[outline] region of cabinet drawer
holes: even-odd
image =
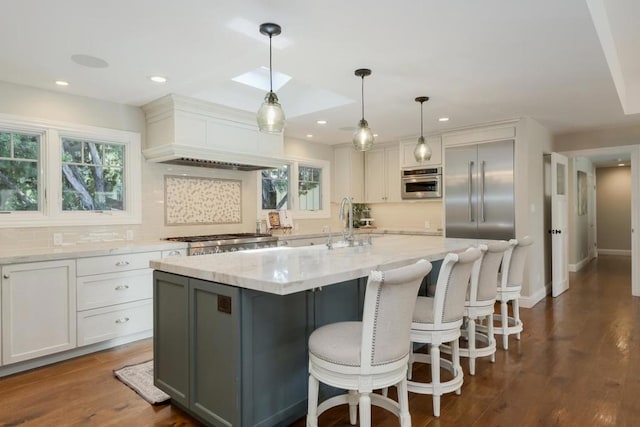
[[[119,337],[153,329],[153,310],[152,299],[108,307],[78,312],[77,318],[78,346],[87,345]]]
[[[154,259],[161,259],[161,252],[156,252],[149,252],[106,256],[86,258],[81,258],[77,260],[77,276],[83,276],[132,270],[149,268],[149,262]]]
[[[153,274],[153,269],[146,269],[127,272],[85,276],[77,278],[77,310],[84,310],[113,305],[151,298],[153,294],[152,288]]]

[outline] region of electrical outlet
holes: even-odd
[[[424,224],[424,228],[428,230],[431,229],[430,221],[425,221]]]
[[[63,234],[61,233],[53,233],[53,242],[54,246],[61,246],[63,243]]]
[[[126,240],[129,241],[133,240],[134,238],[134,234],[133,230],[126,230]]]

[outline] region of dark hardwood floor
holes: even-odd
[[[450,394],[443,396],[440,419],[433,418],[431,396],[410,394],[410,405],[413,426],[633,426],[640,424],[640,299],[631,296],[630,257],[602,256],[578,273],[571,273],[571,289],[557,299],[547,298],[531,309],[523,309],[521,314],[525,327],[521,342],[511,338],[509,351],[498,350],[495,364],[479,358],[475,377],[466,376],[461,396]],[[0,379],[0,426],[74,426],[78,425],[157,426],[199,426],[197,422],[170,404],[151,406],[112,376],[112,370],[152,358],[151,341],[147,340]],[[336,407],[320,416],[320,426],[349,426],[347,407]],[[373,424],[377,426],[398,426],[397,419],[384,411],[373,408]],[[427,375],[426,368],[415,372],[416,376]],[[301,419],[293,425],[301,427],[306,423]],[[463,358],[463,368],[467,368],[467,361]]]

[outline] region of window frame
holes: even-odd
[[[294,220],[303,219],[323,219],[331,217],[330,198],[330,192],[331,162],[324,160],[295,157],[286,157],[283,162],[289,165],[289,207],[288,212],[290,212]],[[299,189],[299,166],[321,169],[321,209],[316,211],[300,210],[298,193]],[[256,175],[257,185],[257,215],[259,219],[267,218],[268,212],[273,211],[272,209],[262,209],[262,188],[261,171],[257,171]]]
[[[28,227],[94,225],[140,224],[142,220],[141,191],[141,133],[47,120],[33,119],[0,114],[0,130],[41,134],[40,165],[40,184],[39,188],[40,210],[27,212],[15,211],[0,216],[0,228],[15,227]],[[125,209],[121,211],[62,211],[62,138],[80,139],[97,142],[123,144],[125,153],[124,180],[125,195],[124,199]]]

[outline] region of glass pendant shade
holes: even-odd
[[[270,23],[265,23],[260,25],[260,33],[269,37],[269,76],[270,90],[265,96],[264,101],[257,113],[257,121],[260,132],[268,133],[281,133],[285,125],[285,115],[276,95],[273,91],[272,76],[272,37],[281,34],[281,28],[278,24]]]
[[[423,136],[419,137],[418,142],[414,150],[414,156],[416,161],[421,162],[426,160],[430,160],[432,153],[431,148],[427,145]]]
[[[353,144],[355,149],[359,151],[367,151],[372,148],[374,142],[374,138],[372,130],[368,126],[367,120],[362,119],[359,123],[358,129],[354,132],[353,137]]]
[[[265,95],[264,102],[258,111],[257,116],[257,123],[261,132],[272,133],[279,133],[283,131],[285,120],[285,114],[279,102],[276,94],[270,91]]]
[[[430,160],[432,155],[432,151],[428,144],[427,144],[423,135],[423,103],[429,100],[429,97],[423,96],[415,98],[415,102],[420,102],[421,114],[421,132],[416,146],[414,150],[414,157],[416,161],[421,163],[425,161]]]

